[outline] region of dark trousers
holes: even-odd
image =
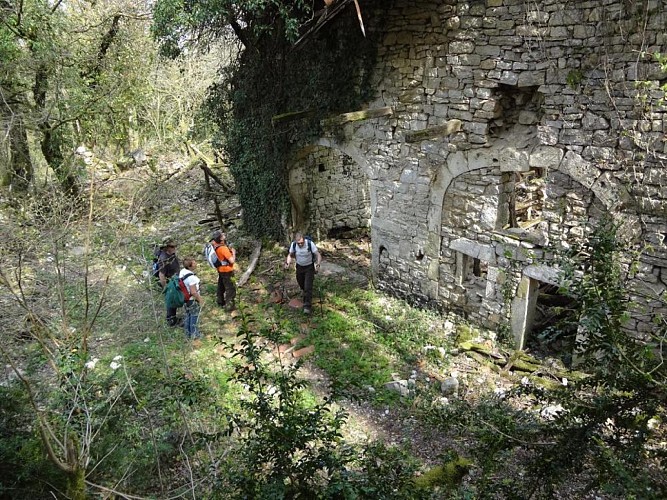
[[[310,308],[312,304],[312,291],[315,272],[314,264],[306,266],[301,266],[297,264],[296,267],[296,279],[303,293],[303,299],[304,307]]]
[[[177,314],[177,308],[171,308],[167,307],[166,310],[166,320],[169,326],[174,326],[176,325],[178,321]]]
[[[232,279],[233,271],[228,272],[218,272],[217,295],[216,299],[218,305],[224,306],[225,305],[233,305],[236,294],[236,289]]]

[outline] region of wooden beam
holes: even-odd
[[[249,265],[247,269],[238,281],[237,284],[239,287],[244,285],[248,280],[250,276],[254,270],[258,261],[261,251],[262,245],[261,241],[257,241],[254,249],[251,255]]]
[[[426,129],[412,132],[407,132],[405,135],[405,141],[409,143],[417,142],[438,137],[444,137],[460,131],[462,124],[461,120],[453,119],[443,125],[431,127]]]
[[[278,123],[285,123],[298,120],[309,118],[316,116],[316,110],[312,109],[305,110],[274,115],[271,119],[273,127]]]
[[[322,120],[323,126],[336,126],[355,121],[359,121],[393,115],[393,107],[384,107],[382,108],[378,108],[345,113],[329,118]]]

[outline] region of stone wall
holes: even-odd
[[[291,166],[289,170],[290,197],[292,201],[293,210],[292,219],[297,222],[295,226],[319,239],[325,238],[335,232],[363,228],[367,228],[370,222],[370,191],[368,177],[361,169],[358,163],[347,155],[327,147],[319,146],[305,149],[302,154]]]
[[[665,312],[664,302],[667,285],[667,129],[662,89],[667,79],[651,54],[667,52],[667,3],[663,0],[626,1],[616,0],[564,1],[485,0],[399,0],[364,3],[366,28],[381,37],[374,82],[376,95],[367,108],[391,107],[392,115],[346,125],[318,142],[353,158],[368,181],[374,279],[379,287],[415,303],[445,310],[454,309],[487,326],[496,327],[510,320],[520,346],[528,332],[538,283],[554,283],[551,248],[565,248],[583,239],[603,216],[608,215],[621,225],[621,233],[630,243],[652,245],[641,252],[641,265],[634,282],[637,311],[630,326],[640,332],[651,329],[654,315]],[[337,223],[336,216],[328,215],[317,224],[327,226]],[[373,8],[384,9],[381,17]]]

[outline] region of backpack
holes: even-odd
[[[153,250],[153,256],[151,269],[151,273],[152,277],[159,280],[159,259],[161,252],[165,249],[162,246],[156,245]]]
[[[206,261],[212,268],[216,269],[221,266],[225,266],[229,265],[228,260],[220,261],[218,256],[216,252],[216,248],[210,242],[205,245],[203,252],[204,257]]]
[[[165,304],[167,308],[177,308],[181,307],[190,300],[191,295],[187,287],[183,281],[195,273],[186,273],[181,279],[178,275],[174,275],[167,284],[165,290]]]
[[[308,249],[311,254],[313,254],[312,247],[312,239],[310,236],[306,235],[305,234],[304,239],[307,244]],[[296,253],[296,241],[292,241],[289,248],[289,253]]]

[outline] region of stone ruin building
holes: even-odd
[[[462,313],[473,323],[493,329],[509,323],[518,348],[523,348],[543,307],[538,307],[543,296],[554,294],[559,280],[549,247],[565,247],[583,239],[605,215],[614,218],[624,238],[645,245],[633,283],[634,313],[628,327],[639,334],[652,330],[655,316],[667,313],[667,127],[664,86],[667,80],[654,55],[667,53],[667,2],[663,0],[536,0],[396,0],[362,6],[367,30],[381,30],[374,79],[375,95],[362,113],[351,113],[341,126],[303,148],[290,164],[289,177],[294,221],[319,238],[347,229],[370,227],[373,279],[380,288],[422,306]],[[385,22],[374,26],[373,6],[383,10]]]

